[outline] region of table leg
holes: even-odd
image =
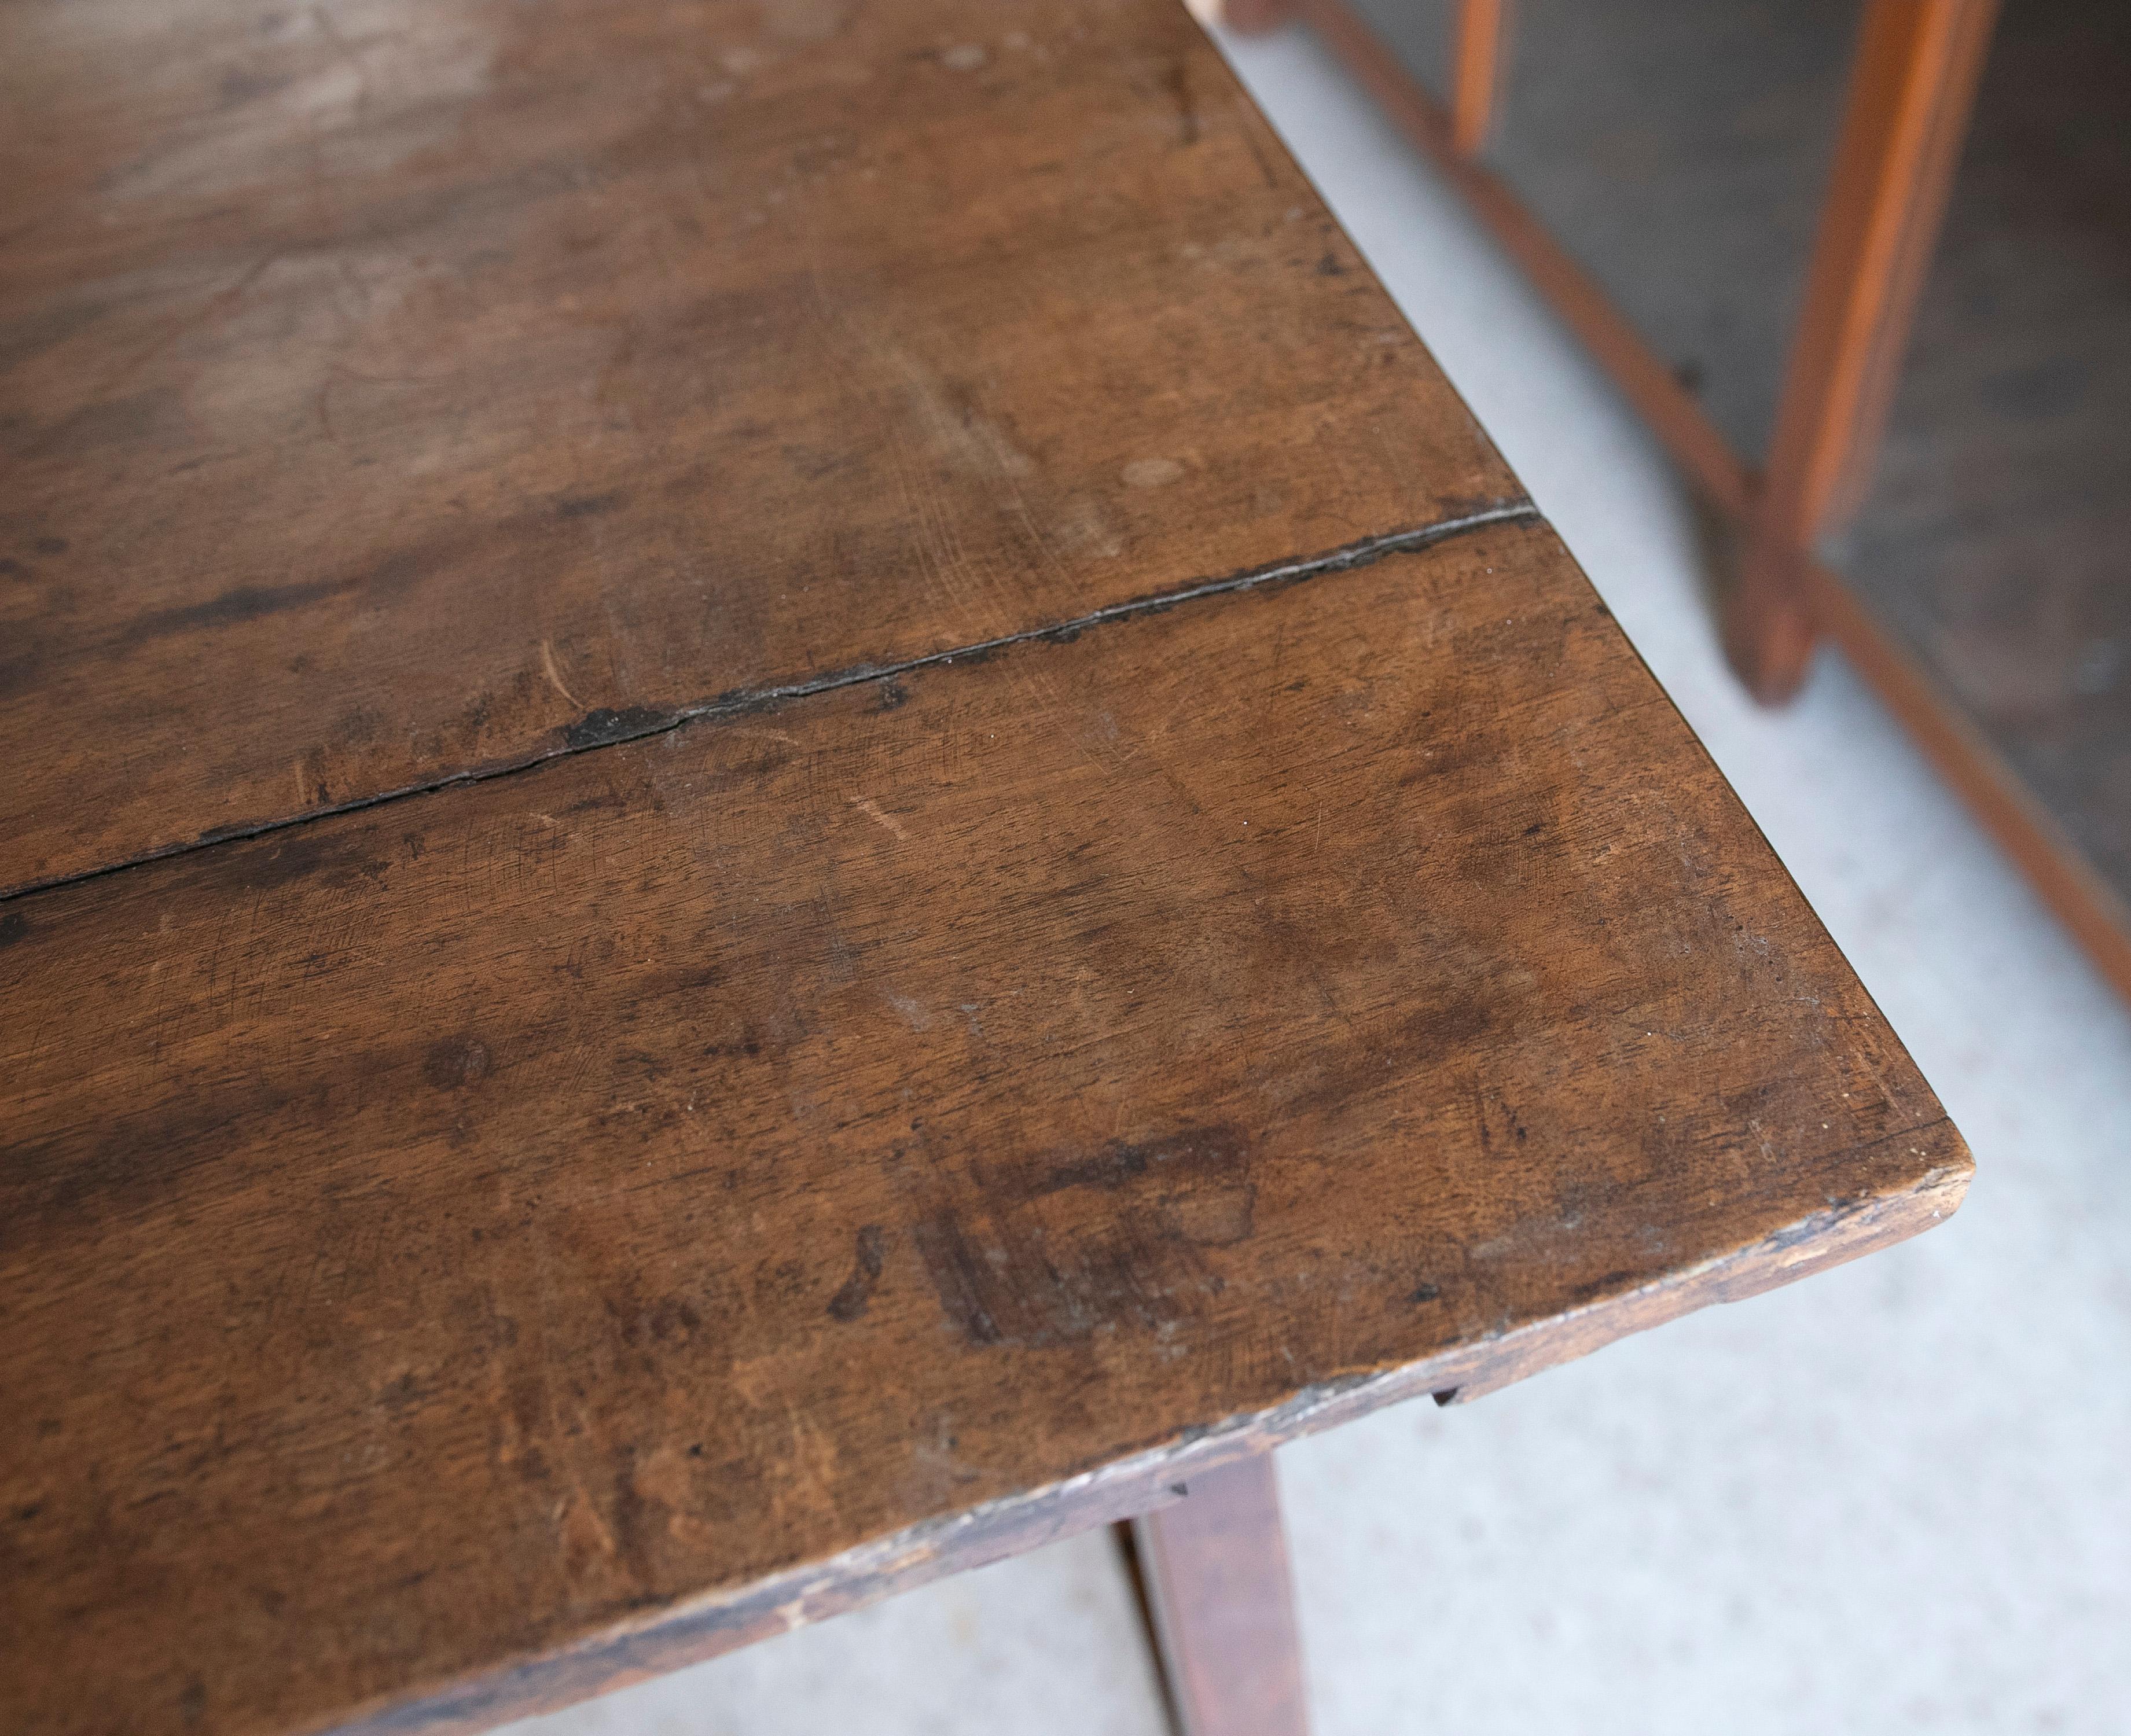
[[[1815,543],[1853,509],[1869,476],[1909,323],[1943,212],[1996,9],[1996,0],[1871,0],[1864,23],[1846,112],[1773,433],[1765,489],[1751,520],[1750,544],[1725,619],[1726,644],[1736,669],[1757,697],[1771,703],[1789,698],[1804,678],[1817,634],[1802,570]]]
[[[1190,1479],[1184,1499],[1133,1522],[1130,1534],[1172,1713],[1183,1736],[1306,1736],[1300,1647],[1273,1467],[1270,1454],[1260,1454]]]
[[[1453,43],[1453,98],[1451,105],[1453,146],[1460,156],[1477,157],[1486,143],[1493,122],[1501,80],[1506,0],[1459,0]]]

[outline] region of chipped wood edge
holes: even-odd
[[[1659,1279],[1469,1341],[1412,1363],[1358,1371],[1303,1387],[1276,1405],[1223,1418],[1041,1487],[937,1517],[743,1586],[673,1601],[612,1624],[587,1638],[380,1705],[323,1728],[347,1733],[471,1732],[596,1696],[1108,1523],[1152,1513],[1177,1498],[1186,1479],[1425,1393],[1444,1404],[1463,1403],[1712,1303],[1741,1300],[1904,1240],[1951,1217],[1964,1198],[1974,1166],[1958,1131],[1945,1117],[1899,1134],[1928,1165],[1904,1186],[1857,1199],[1839,1200],[1747,1243]]]

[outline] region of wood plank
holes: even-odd
[[[1518,500],[1517,486],[1191,19],[1168,0],[978,5],[971,0],[359,0],[327,10],[208,0],[174,12],[95,0],[0,11],[0,72],[12,122],[0,145],[1,749],[11,772],[0,892],[649,729],[707,702],[976,643],[1223,574]]]
[[[1970,1169],[1960,1138],[1767,847],[1549,531],[1525,519],[1307,579],[1251,585],[903,675],[697,720],[668,733],[10,900],[0,931],[0,1724],[47,1731],[473,1727],[781,1628],[1151,1497],[1166,1483],[1408,1394],[1482,1390],[1702,1303],[1752,1292],[1927,1226],[1955,1207]]]

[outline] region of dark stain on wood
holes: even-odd
[[[1233,1246],[1250,1236],[1256,1189],[1247,1145],[1235,1127],[1191,1128],[1145,1142],[1109,1141],[1089,1156],[1053,1150],[1020,1165],[971,1160],[966,1190],[983,1203],[979,1214],[943,1208],[919,1219],[912,1233],[943,1312],[972,1344],[1038,1347],[1080,1340],[1128,1323],[1165,1337],[1191,1314],[1195,1298],[1219,1294],[1224,1281],[1198,1251]],[[922,1146],[930,1188],[939,1187],[939,1160]]]
[[[424,1077],[429,1083],[440,1090],[453,1091],[476,1087],[487,1078],[494,1065],[493,1059],[486,1045],[476,1037],[444,1039],[430,1047],[424,1068]]]
[[[883,1226],[868,1223],[856,1231],[853,1270],[827,1304],[831,1317],[842,1322],[854,1321],[862,1314],[880,1277],[887,1239]]]
[[[1695,1305],[1752,1292],[1920,1229],[1954,1208],[1968,1172],[1958,1137],[1753,828],[1544,528],[1520,519],[1296,584],[1252,586],[895,677],[907,696],[885,725],[876,681],[716,716],[424,799],[236,842],[17,899],[36,944],[0,949],[0,1036],[21,1060],[1,1083],[1,1507],[15,1569],[0,1582],[0,1703],[25,1727],[182,1729],[184,1683],[201,1680],[218,1729],[470,1724],[758,1636],[1152,1499],[1193,1466],[1420,1392],[1473,1395]]]
[[[360,581],[342,576],[275,586],[246,585],[188,606],[145,612],[129,619],[113,640],[118,646],[137,645],[153,639],[187,634],[200,629],[260,620],[284,611],[302,608],[357,587]]]
[[[628,497],[622,490],[613,490],[596,495],[561,498],[555,503],[557,516],[565,519],[577,519],[599,516],[611,512],[625,503]]]

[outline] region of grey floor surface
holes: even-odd
[[[1798,705],[1777,716],[1754,710],[1723,670],[1700,595],[1695,521],[1678,485],[1647,438],[1463,213],[1304,37],[1224,46],[1723,768],[1973,1143],[1980,1172],[1962,1213],[1923,1240],[1775,1294],[1697,1316],[1458,1410],[1408,1406],[1284,1450],[1278,1463],[1292,1529],[1318,1736],[1415,1733],[2125,1732],[2131,1722],[2131,1021],[1846,667],[1825,659]],[[1158,1705],[1123,1579],[1098,1533],[520,1727],[520,1736],[699,1736],[827,1732],[1156,1736]]]

